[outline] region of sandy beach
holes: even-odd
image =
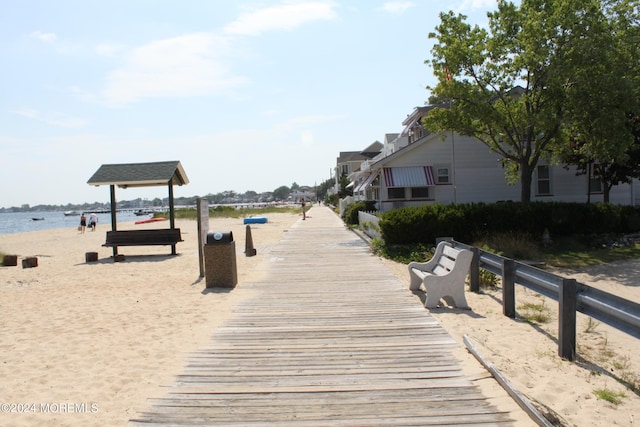
[[[178,256],[169,256],[169,246],[119,248],[126,261],[113,263],[110,248],[103,247],[106,228],[101,225],[96,232],[79,233],[75,228],[0,236],[0,250],[7,254],[39,257],[37,268],[0,267],[0,404],[0,426],[120,426],[148,406],[147,398],[164,396],[164,387],[180,372],[186,356],[207,344],[213,330],[231,314],[234,304],[249,295],[241,283],[259,279],[259,264],[269,258],[269,250],[301,216],[292,213],[270,214],[268,223],[250,227],[257,257],[245,257],[245,226],[240,219],[211,219],[209,230],[233,231],[237,251],[238,285],[235,289],[205,292],[205,281],[199,277],[196,221],[177,220],[184,239],[177,247]],[[638,385],[640,368],[637,340],[604,325],[578,317],[578,363],[565,362],[557,358],[557,312],[554,302],[522,289],[517,289],[517,305],[530,301],[548,308],[550,321],[539,326],[502,316],[499,290],[466,295],[472,310],[436,309],[432,313],[461,345],[456,353],[467,372],[500,407],[514,407],[513,403],[461,343],[464,333],[476,342],[481,352],[507,376],[521,393],[549,408],[567,425],[584,426],[618,425],[633,426],[640,415],[640,398],[620,384],[621,379]],[[592,268],[574,274],[578,280],[639,302],[640,261]],[[619,406],[597,399],[593,391],[601,388],[626,393]],[[385,260],[388,267],[408,286],[408,274],[405,266]],[[94,263],[85,262],[85,252],[98,252],[100,258]],[[119,228],[155,228],[158,224],[136,225],[130,223]],[[520,414],[517,425],[534,425]]]

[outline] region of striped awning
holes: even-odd
[[[399,167],[383,168],[385,183],[386,187],[419,187],[436,186],[435,182],[433,170],[431,166],[420,166],[416,167]]]
[[[368,176],[362,183],[358,185],[354,192],[359,192],[363,191],[374,181],[378,174],[376,173],[372,173],[368,175]]]

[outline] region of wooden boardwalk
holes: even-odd
[[[152,400],[150,408],[130,421],[134,425],[282,426],[421,426],[444,425],[511,425],[509,414],[498,412],[471,381],[462,374],[460,365],[450,352],[456,343],[419,302],[370,251],[366,243],[348,229],[327,207],[313,207],[306,221],[299,220],[271,250],[265,263],[267,273],[260,283],[240,283],[242,287],[256,289],[258,296],[237,306],[230,320],[214,331],[210,345],[188,358],[186,367],[164,398]]]

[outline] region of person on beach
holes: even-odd
[[[89,225],[92,231],[95,231],[98,220],[98,218],[96,214],[95,213],[91,213],[89,217]]]
[[[306,215],[305,208],[306,206],[304,196],[301,200],[301,205],[303,217],[303,220],[306,220]]]
[[[82,234],[84,234],[86,229],[87,221],[87,219],[84,213],[83,212],[80,218],[80,230]]]

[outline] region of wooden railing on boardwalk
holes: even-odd
[[[576,355],[576,311],[603,322],[636,338],[640,338],[640,304],[619,297],[576,281],[553,274],[536,267],[504,257],[449,239],[455,246],[472,250],[475,255],[470,270],[470,290],[478,292],[479,288],[479,269],[484,269],[502,277],[503,301],[503,314],[514,319],[516,314],[515,292],[514,285],[519,284],[559,302],[559,356],[568,360],[574,360]]]

